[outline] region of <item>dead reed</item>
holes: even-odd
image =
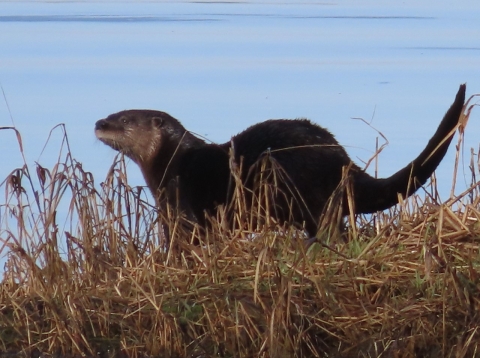
[[[23,166],[13,171],[3,183],[5,197],[1,205],[0,230],[1,250],[7,261],[0,287],[0,352],[22,356],[51,356],[214,357],[480,357],[480,196],[477,178],[479,162],[471,160],[472,185],[466,192],[443,203],[439,203],[434,180],[427,189],[387,212],[348,218],[345,230],[339,230],[339,217],[334,198],[322,221],[316,243],[306,249],[303,233],[291,227],[282,227],[264,214],[275,193],[275,180],[283,180],[276,170],[262,172],[274,175],[259,191],[253,210],[247,210],[245,188],[238,183],[232,203],[234,215],[229,207],[219,210],[217,217],[208,218],[210,225],[205,232],[175,213],[174,209],[159,213],[149,202],[143,188],[130,188],[126,182],[124,163],[121,159],[113,165],[105,182],[100,185],[67,151],[53,168]]]

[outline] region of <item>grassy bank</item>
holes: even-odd
[[[2,184],[1,229],[2,255],[9,254],[0,288],[0,351],[28,356],[42,354],[67,356],[200,357],[467,357],[480,356],[480,195],[477,182],[478,162],[471,161],[471,187],[465,192],[442,203],[438,199],[434,182],[407,201],[385,213],[347,218],[344,229],[339,229],[336,206],[324,218],[316,243],[307,248],[301,232],[289,227],[280,227],[270,219],[262,217],[263,207],[270,204],[267,195],[254,210],[246,210],[239,187],[235,202],[234,230],[227,229],[225,211],[210,219],[210,228],[204,233],[171,211],[158,213],[142,188],[132,188],[127,185],[123,160],[114,163],[106,180],[101,185],[68,153],[52,168],[25,166],[14,171]]]

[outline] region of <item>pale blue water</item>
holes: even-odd
[[[27,161],[31,164],[36,161],[49,168],[57,158],[61,137],[59,129],[54,132],[46,149],[41,153],[50,131],[57,123],[65,123],[73,155],[100,182],[104,177],[116,153],[96,140],[92,131],[95,121],[119,110],[130,108],[147,108],[163,110],[178,118],[189,129],[214,141],[223,142],[249,125],[266,119],[307,117],[331,130],[354,158],[368,160],[375,148],[376,132],[351,117],[373,118],[372,124],[386,135],[391,144],[380,156],[380,176],[390,175],[416,156],[426,143],[453,99],[460,83],[468,82],[468,94],[480,92],[480,7],[475,1],[443,2],[416,2],[354,1],[299,4],[293,1],[280,4],[253,1],[248,3],[142,2],[0,2],[0,80],[15,124],[22,135]],[[1,178],[23,164],[13,132],[0,130]],[[443,194],[449,195],[454,150],[450,150],[437,174]],[[476,109],[466,132],[465,155],[469,156],[471,146],[478,150],[479,113]],[[12,125],[6,102],[0,97],[0,126]],[[143,180],[135,164],[129,163],[131,185],[143,185]]]

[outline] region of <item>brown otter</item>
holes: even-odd
[[[255,184],[254,176],[250,175],[252,167],[267,154],[281,167],[286,179],[291,184],[283,186],[283,194],[277,197],[278,201],[272,207],[269,214],[280,221],[289,221],[304,227],[310,235],[315,235],[318,220],[329,198],[342,179],[342,168],[348,167],[354,195],[354,213],[370,213],[386,209],[398,203],[399,194],[405,198],[412,194],[426,182],[443,158],[452,139],[463,108],[466,87],[463,83],[459,89],[454,102],[445,115],[435,133],[419,156],[406,166],[388,178],[378,179],[371,177],[352,162],[344,149],[327,130],[305,119],[289,120],[269,120],[252,126],[223,144],[208,144],[185,129],[178,120],[163,112],[151,110],[128,110],[119,112],[96,122],[95,134],[102,142],[123,153],[138,164],[150,189],[161,205],[160,193],[165,192],[167,201],[178,204],[180,209],[190,217],[204,225],[204,211],[213,213],[217,205],[227,203],[232,192],[229,151],[233,149],[235,162],[242,167],[241,177],[247,189],[254,190]],[[344,214],[349,214],[349,208],[344,199]],[[291,206],[292,201],[302,203]]]

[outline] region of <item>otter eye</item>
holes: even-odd
[[[120,122],[125,125],[129,123],[130,121],[130,119],[128,117],[124,116],[123,116],[120,118]]]

